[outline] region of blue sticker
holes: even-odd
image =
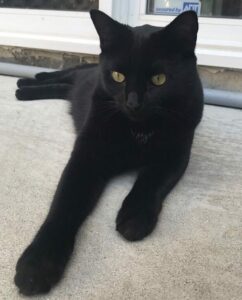
[[[165,8],[161,7],[163,8],[158,7],[158,9],[157,7],[155,11],[156,13],[167,14],[180,14],[182,12],[181,8],[173,7],[175,8]]]
[[[183,5],[183,11],[192,10],[196,12],[198,15],[200,12],[200,3],[194,2],[184,2]]]

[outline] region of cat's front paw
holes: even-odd
[[[138,241],[144,238],[152,232],[157,222],[157,215],[147,210],[134,209],[131,205],[123,205],[118,214],[116,221],[116,229],[126,240],[131,241]]]
[[[52,252],[47,249],[41,249],[34,246],[30,245],[24,252],[17,262],[16,269],[16,274],[14,280],[16,285],[19,289],[19,292],[27,296],[32,296],[32,295],[48,293],[52,287],[59,281],[62,275],[67,261],[67,257],[61,257],[56,252],[56,254]]]

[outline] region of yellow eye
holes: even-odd
[[[118,82],[119,83],[123,83],[125,80],[125,76],[123,74],[116,71],[113,71],[111,74],[114,81]]]
[[[166,81],[166,75],[162,73],[161,74],[157,74],[157,75],[151,77],[151,80],[154,85],[159,86],[163,85]]]

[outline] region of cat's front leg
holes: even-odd
[[[15,283],[19,289],[20,293],[27,295],[33,295],[47,292],[60,280],[73,249],[76,234],[80,225],[90,213],[105,185],[107,175],[102,173],[104,160],[100,151],[95,154],[92,153],[97,150],[98,145],[90,145],[86,144],[74,150],[69,162],[64,171],[59,184],[51,207],[48,216],[30,245],[23,253],[19,259],[16,268]]]
[[[141,170],[135,183],[129,194],[128,194],[123,202],[122,206],[118,213],[116,221],[116,229],[126,240],[133,241],[141,240],[152,232],[156,225],[163,201],[168,194],[179,180],[185,171],[189,160],[190,150],[189,148],[187,152],[175,157],[171,157],[164,162],[159,162],[149,165],[148,165]]]

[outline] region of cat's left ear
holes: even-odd
[[[180,47],[180,49],[186,52],[194,52],[194,51],[196,44],[198,28],[198,19],[197,14],[193,11],[186,11],[177,17],[166,27],[165,27],[164,31],[167,36],[169,40],[169,42],[173,43],[176,47]]]
[[[113,49],[118,48],[124,43],[128,43],[127,42],[131,37],[131,32],[128,26],[121,24],[110,17],[101,11],[94,9],[90,11],[90,15],[94,25],[96,29],[100,39],[100,44],[102,51],[109,51]]]

